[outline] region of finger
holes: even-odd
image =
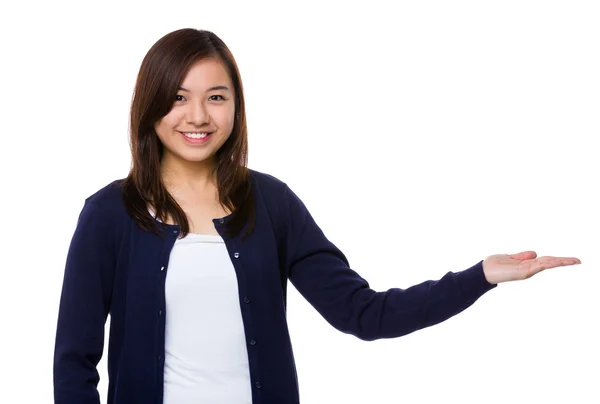
[[[581,262],[576,258],[570,258],[556,257],[544,256],[536,259],[525,262],[521,264],[522,268],[531,276],[540,272],[544,270],[561,266],[567,266],[577,264]]]
[[[574,257],[560,257],[546,256],[542,256],[544,257],[539,257],[535,260],[542,262],[553,265],[557,266],[566,265],[581,264],[581,262],[578,258]]]

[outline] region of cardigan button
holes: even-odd
[[[249,302],[250,304],[250,300],[247,296],[245,297],[244,298],[244,303],[248,304]]]
[[[255,384],[256,388],[260,389],[262,386],[260,382],[256,382]]]
[[[234,255],[235,258],[239,258],[239,255],[241,255],[237,252],[235,252]]]
[[[252,346],[256,345],[256,341],[255,340],[251,340],[250,343],[250,345],[254,345]]]
[[[219,218],[219,223],[223,224],[224,223],[224,219],[222,217],[220,220]]]

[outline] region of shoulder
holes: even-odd
[[[117,179],[103,186],[92,194],[87,197],[86,201],[94,204],[100,207],[108,207],[121,203],[123,194],[122,185],[125,179]]]
[[[258,194],[267,204],[272,203],[291,202],[293,203],[299,199],[297,195],[291,190],[288,184],[281,179],[271,174],[266,173],[251,169],[249,169],[254,188]]]
[[[110,217],[114,218],[119,216],[123,217],[127,216],[127,211],[123,199],[123,187],[124,179],[116,179],[103,186],[85,199],[85,206],[105,217]]]
[[[295,192],[290,188],[288,184],[281,179],[272,175],[254,170],[250,170],[250,174],[252,178],[257,195],[257,199],[263,203],[271,214],[278,220],[286,222],[292,219],[299,218],[303,221],[308,213],[307,207]]]
[[[261,193],[272,194],[282,194],[287,186],[287,184],[280,179],[271,174],[270,174],[252,169],[248,169],[253,184],[257,191]]]

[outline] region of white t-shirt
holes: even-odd
[[[225,403],[252,404],[252,396],[246,338],[242,319],[236,274],[223,239],[218,235],[192,234],[177,240],[171,252],[167,269],[165,290],[166,298],[166,314],[164,382],[164,404],[221,404]]]

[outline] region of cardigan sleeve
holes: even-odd
[[[102,356],[104,344],[104,329],[111,302],[112,285],[115,262],[115,229],[109,216],[92,202],[86,200],[80,215],[68,250],[59,307],[55,344],[53,374],[55,404],[63,403],[100,404],[97,387],[99,380],[97,365]]]
[[[298,196],[287,185],[284,192],[285,248],[285,263],[289,280],[304,298],[334,327],[340,331],[368,341],[384,338],[396,338],[439,323],[466,309],[485,293],[498,285],[488,283],[483,272],[483,260],[467,269],[459,272],[447,272],[440,280],[429,280],[405,289],[395,288],[379,292],[370,288],[369,283],[350,267],[347,258],[332,242],[328,240]]]

